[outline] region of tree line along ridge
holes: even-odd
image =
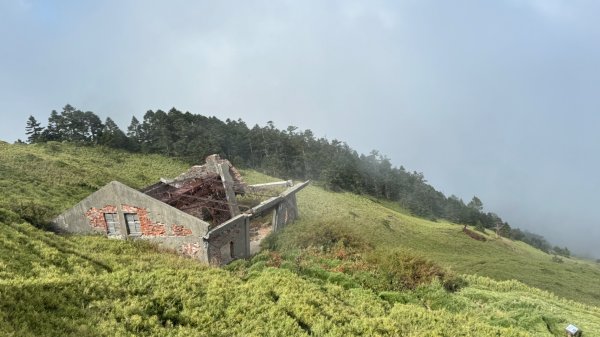
[[[60,112],[52,110],[45,127],[32,116],[28,118],[25,129],[28,143],[69,142],[85,145],[100,145],[140,153],[154,153],[177,158],[192,164],[213,153],[217,153],[233,162],[239,167],[255,169],[264,173],[286,179],[316,180],[331,190],[357,193],[395,202],[414,215],[434,220],[443,219],[456,223],[475,226],[479,230],[491,229],[498,235],[525,242],[548,253],[570,256],[569,248],[554,247],[542,236],[512,227],[497,214],[483,211],[483,202],[475,195],[468,204],[454,195],[447,197],[429,184],[422,173],[393,166],[389,158],[374,150],[367,155],[358,153],[345,142],[316,137],[311,130],[299,130],[295,125],[280,130],[270,121],[264,126],[255,125],[251,128],[241,119],[223,121],[217,118],[171,109],[167,112],[160,110],[146,112],[140,122],[134,115],[125,133],[109,116],[104,122],[93,112],[80,110],[68,104]]]

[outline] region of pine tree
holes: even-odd
[[[139,151],[141,146],[143,134],[142,133],[142,127],[138,119],[134,115],[131,120],[130,124],[127,129],[127,134],[129,145],[129,149],[133,151]]]
[[[41,125],[33,116],[29,116],[26,126],[25,130],[28,137],[27,142],[30,143],[35,143],[43,141],[42,136],[44,129]]]
[[[94,113],[90,111],[87,111],[83,113],[80,111],[83,121],[85,133],[85,137],[84,138],[86,143],[91,144],[98,144],[104,128],[100,118]]]
[[[128,139],[124,132],[123,132],[111,118],[107,118],[104,124],[100,138],[99,143],[103,145],[116,148],[128,149]]]
[[[55,110],[52,111],[48,119],[48,123],[46,128],[43,133],[43,139],[46,141],[62,141],[66,139],[66,134],[65,136],[63,126],[64,122],[64,118]]]

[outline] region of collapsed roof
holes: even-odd
[[[161,178],[159,182],[140,190],[144,193],[189,214],[211,223],[215,226],[224,222],[240,213],[235,198],[235,194],[244,194],[247,186],[238,170],[226,159],[221,159],[218,154],[207,157],[204,165],[194,165],[186,172],[173,179],[167,179]]]

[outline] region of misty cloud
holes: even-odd
[[[250,124],[272,121],[281,128],[290,125],[312,129],[316,135],[344,140],[363,153],[375,148],[410,170],[422,171],[434,187],[469,200],[475,194],[483,200],[486,210],[497,212],[513,225],[543,234],[553,242],[600,256],[600,226],[593,211],[598,201],[600,159],[596,159],[600,135],[595,129],[599,122],[600,47],[598,41],[600,26],[596,18],[600,5],[590,1],[543,0],[467,1],[311,1],[199,2],[171,1],[156,4],[143,1],[63,2],[15,1],[0,2],[0,92],[1,110],[0,139],[11,141],[24,137],[25,119],[31,114],[44,122],[52,109],[59,109],[67,103],[112,119],[125,128],[134,113],[139,119],[147,109],[177,109],[225,118],[242,118]]]

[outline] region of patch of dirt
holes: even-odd
[[[272,232],[272,227],[270,223],[265,223],[258,226],[251,225],[250,232],[250,251],[251,255],[258,253],[260,249],[260,243],[266,236]]]

